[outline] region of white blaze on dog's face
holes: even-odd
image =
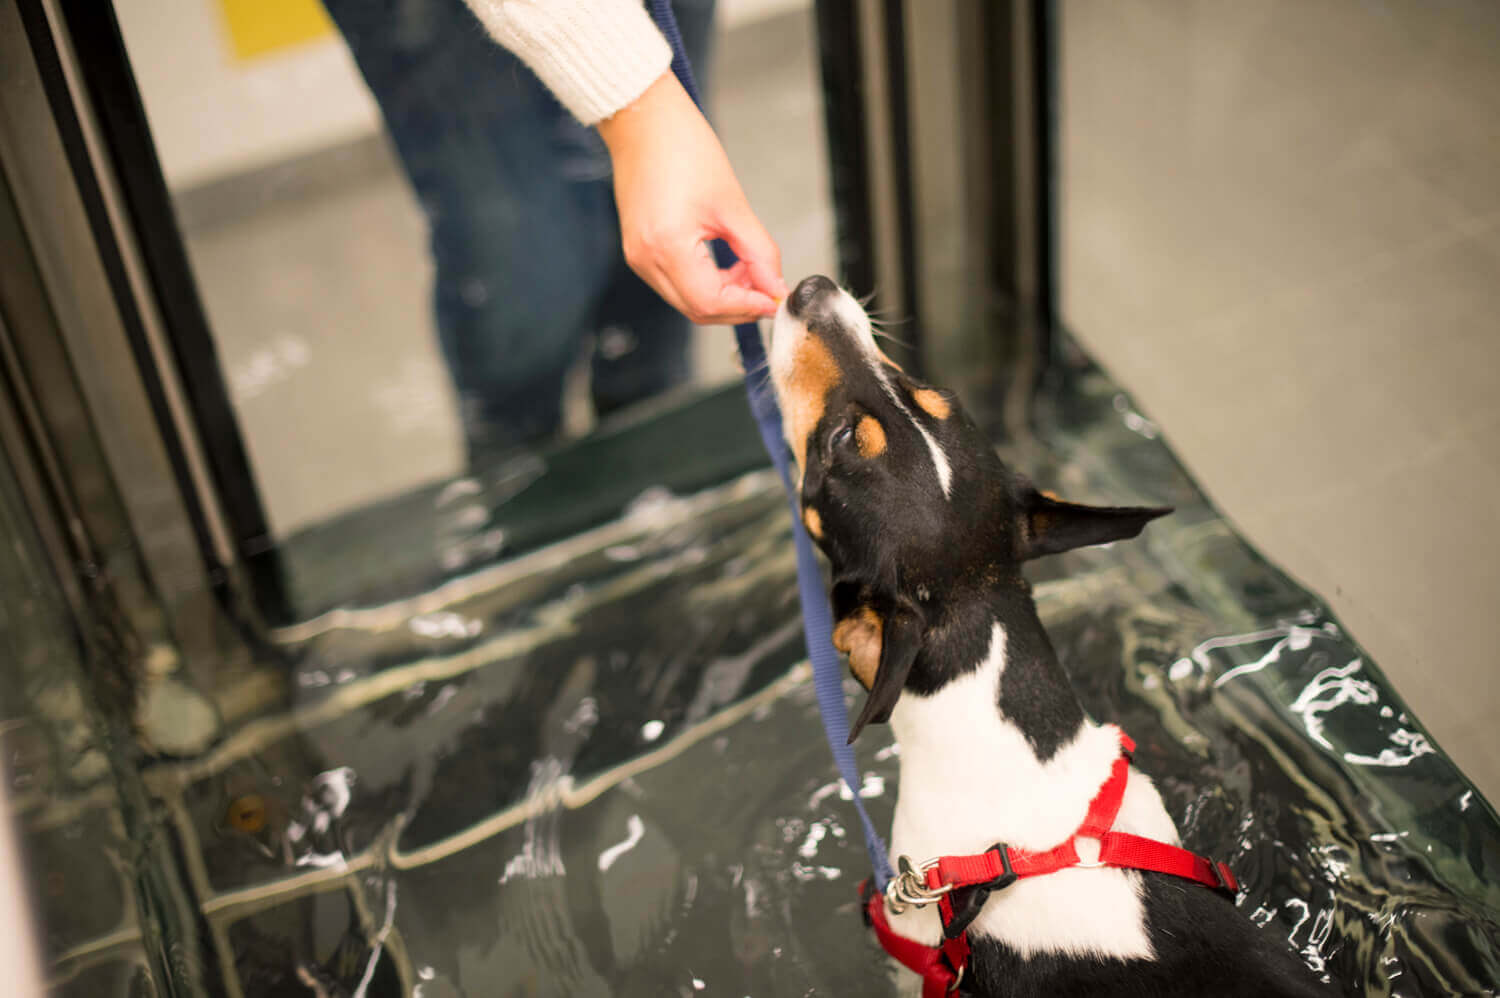
[[[931,463],[931,469],[946,496],[952,492],[952,467],[949,458],[930,428],[911,414],[914,407],[936,420],[947,418],[952,407],[939,391],[912,384],[876,344],[868,317],[857,301],[825,277],[815,276],[803,280],[781,305],[773,325],[770,361],[772,376],[783,412],[785,435],[797,458],[799,470],[805,472],[809,438],[823,420],[835,389],[842,386],[850,400],[858,402],[858,380],[878,389],[921,439]],[[848,415],[862,418],[850,426],[863,453],[872,457],[882,452],[880,436],[886,427],[879,414],[856,408]]]
[[[988,444],[948,394],[910,378],[877,347],[868,318],[858,302],[823,276],[805,278],[781,305],[772,328],[769,371],[782,411],[784,436],[796,460],[804,524],[838,569],[863,561],[878,540],[887,563],[904,551],[927,552],[987,510],[988,481],[1003,472]],[[1000,510],[988,510],[996,526],[1005,519]]]

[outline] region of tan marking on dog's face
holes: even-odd
[[[791,370],[780,393],[788,439],[793,449],[799,469],[805,468],[808,438],[822,418],[828,394],[840,381],[840,373],[836,361],[827,347],[817,336],[808,335],[798,343]]]
[[[939,420],[946,419],[951,413],[951,407],[946,398],[936,390],[924,388],[912,392],[913,402],[929,415]]]
[[[855,434],[858,450],[861,456],[867,458],[872,458],[884,452],[887,446],[887,439],[883,426],[873,417],[865,414],[857,423]]]
[[[886,355],[883,350],[876,347],[875,352],[882,362],[897,371],[904,373],[903,368]]]
[[[866,689],[871,689],[878,670],[883,641],[883,621],[869,606],[860,608],[855,614],[839,621],[833,632],[832,642],[835,648],[847,655],[851,671]]]
[[[817,510],[811,507],[807,507],[803,513],[803,522],[809,534],[815,539],[821,540],[823,536],[821,518]]]

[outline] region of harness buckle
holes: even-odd
[[[955,895],[952,901],[953,915],[944,928],[945,938],[954,939],[965,932],[977,916],[991,893],[1008,887],[1019,878],[1013,868],[1007,843],[997,843],[988,850],[997,853],[1002,867],[1002,872],[992,880],[965,888]]]
[[[1237,879],[1227,864],[1221,861],[1209,860],[1209,867],[1218,882],[1214,889],[1223,893],[1232,901],[1237,897],[1239,886]]]
[[[936,902],[953,889],[953,884],[945,884],[937,888],[926,887],[926,873],[938,864],[939,859],[930,859],[919,865],[914,865],[908,856],[902,855],[898,857],[898,873],[886,884],[885,901],[892,914],[902,914],[910,907],[920,908]]]

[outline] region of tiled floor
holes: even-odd
[[[1500,182],[1500,11],[1485,3],[1296,4],[1212,5],[1141,2],[1117,5],[1063,4],[1063,303],[1067,318],[1101,360],[1138,398],[1228,516],[1268,555],[1325,597],[1448,751],[1493,800],[1500,799],[1499,692],[1491,681],[1500,573]]]

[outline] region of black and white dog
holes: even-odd
[[[974,995],[1308,995],[1325,993],[1282,943],[1256,930],[1221,893],[1181,877],[1097,864],[1099,842],[1075,837],[1121,754],[1120,733],[1085,716],[1042,627],[1020,565],[1032,557],[1134,536],[1164,509],[1085,507],[1046,497],[1005,466],[953,397],[908,376],[879,350],[862,307],[826,277],[808,277],[790,294],[775,317],[770,348],[771,375],[798,470],[804,524],[832,564],[836,643],[869,693],[850,740],[869,722],[890,722],[901,750],[901,777],[891,841],[892,859],[980,854],[999,841],[1018,851],[1041,853],[1073,840],[1083,864],[1020,880],[986,895],[970,927],[961,990]],[[1178,833],[1151,780],[1131,768],[1112,829],[1176,846]],[[895,935],[936,948],[944,935],[937,904],[884,910]]]

